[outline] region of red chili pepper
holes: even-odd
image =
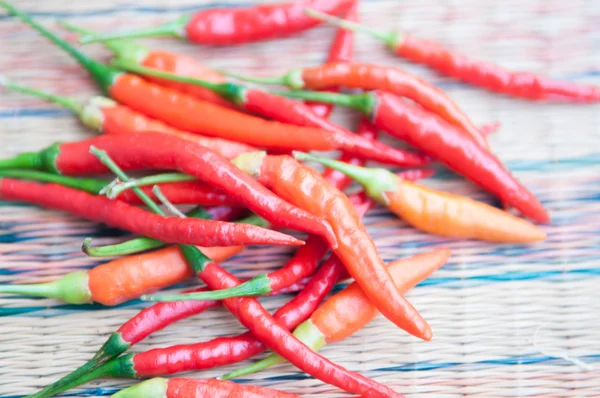
[[[68,97],[55,95],[11,82],[5,79],[0,79],[0,85],[15,91],[36,96],[67,108],[74,112],[84,125],[107,134],[129,134],[141,132],[159,132],[177,136],[206,147],[229,160],[243,153],[255,151],[255,147],[245,144],[220,138],[203,136],[186,132],[172,127],[157,120],[148,117],[108,98],[99,96],[90,98],[85,104],[80,104],[76,99]]]
[[[417,38],[407,33],[381,30],[367,27],[351,21],[346,21],[315,11],[310,11],[309,14],[320,20],[324,20],[335,25],[349,30],[365,32],[385,43],[395,53],[414,62],[426,65],[442,74],[491,91],[529,100],[554,100],[568,102],[600,102],[600,87],[579,85],[574,83],[552,79],[527,72],[515,72],[507,70],[494,64],[474,60],[464,55],[457,53],[434,41]]]
[[[521,184],[514,178],[497,157],[486,148],[474,142],[463,131],[451,125],[439,117],[392,94],[380,91],[354,95],[331,93],[290,91],[280,94],[292,97],[337,104],[352,107],[362,112],[371,118],[374,125],[394,136],[405,141],[438,159],[452,169],[498,197],[504,202],[514,207],[527,217],[542,223],[549,222],[550,217],[540,202]]]
[[[286,202],[221,157],[202,146],[168,135],[153,133],[140,133],[135,134],[109,136],[105,135],[74,143],[56,144],[42,152],[21,154],[10,160],[0,160],[0,168],[21,168],[44,167],[49,170],[68,175],[102,173],[108,169],[89,151],[92,146],[107,151],[121,167],[128,170],[137,169],[177,169],[221,190],[239,203],[278,226],[294,228],[325,237],[333,248],[338,245],[329,223]],[[125,205],[119,202],[111,206]],[[203,244],[187,241],[192,244]],[[244,243],[230,243],[237,245]]]
[[[226,205],[239,207],[238,203],[218,190],[210,187],[198,181],[185,181],[181,180],[176,182],[156,183],[164,194],[173,204],[193,204],[205,206],[219,206]],[[33,170],[0,169],[0,177],[7,177],[46,182],[51,182],[85,191],[97,195],[110,183],[102,179],[69,177],[60,175]],[[115,197],[129,204],[140,204],[142,203],[138,196],[130,190],[125,190]],[[154,200],[154,194],[151,187],[144,186],[140,188]],[[230,206],[228,213],[233,211]],[[187,175],[188,179],[193,179]]]
[[[260,182],[271,187],[275,192],[314,214],[327,218],[334,229],[340,245],[334,252],[344,264],[349,273],[355,279],[381,312],[399,327],[416,336],[427,340],[431,339],[431,330],[429,326],[412,305],[399,294],[377,251],[376,247],[346,196],[328,183],[314,170],[304,166],[289,156],[268,156],[263,152],[243,154],[232,162],[251,175],[256,176]]]
[[[84,36],[80,41],[86,43],[115,39],[163,36],[170,36],[183,38],[196,43],[214,45],[228,45],[267,40],[279,37],[291,35],[312,28],[320,23],[314,19],[304,14],[304,7],[310,7],[331,14],[340,14],[352,4],[353,0],[304,0],[274,4],[270,4],[241,8],[216,8],[200,11],[190,15],[185,15],[175,20],[156,27],[142,29],[135,31],[126,31]]]
[[[351,62],[354,50],[354,36],[353,32],[345,29],[338,29],[329,51],[328,57],[325,63],[346,62]],[[333,109],[333,105],[311,102],[313,103],[307,103],[311,108],[313,112],[322,117],[327,118]],[[345,19],[352,21],[358,21],[358,1],[355,1],[347,12]]]
[[[369,90],[385,90],[413,100],[424,108],[438,115],[446,121],[467,132],[473,140],[486,148],[487,143],[479,130],[470,119],[447,94],[438,88],[415,76],[399,68],[376,65],[355,63],[336,63],[293,70],[284,76],[271,78],[252,78],[235,75],[238,79],[268,84],[280,84],[289,86],[295,89],[310,89],[317,90],[329,87],[341,86]]]
[[[155,378],[140,383],[122,390],[112,395],[111,398],[262,398],[300,398],[297,395],[263,387],[254,386],[246,384],[240,384],[214,379],[206,379],[202,380],[178,378],[169,379]]]
[[[332,296],[327,300],[312,314],[310,318],[295,329],[293,334],[315,351],[319,351],[324,345],[342,340],[352,335],[361,329],[373,319],[378,313],[376,308],[363,292],[356,282],[350,285],[340,292]],[[400,291],[404,293],[413,288],[419,282],[425,279],[442,266],[450,256],[450,250],[444,249],[439,249],[434,251],[395,261],[391,263],[387,267]],[[273,354],[262,360],[238,370],[225,374],[221,378],[226,380],[236,378],[262,370],[284,361],[280,356]]]
[[[202,80],[167,73],[143,67],[133,63],[118,61],[113,64],[124,69],[147,75],[158,76],[175,81],[197,84],[211,89],[241,106],[251,113],[293,125],[322,129],[321,138],[328,136],[331,141],[336,143],[337,147],[345,152],[368,159],[401,166],[421,166],[427,161],[424,157],[393,148],[374,140],[370,140],[360,137],[314,113],[308,105],[263,91],[232,83],[217,84]],[[264,131],[261,136],[264,140]]]
[[[410,224],[422,230],[444,236],[477,239],[494,242],[515,243],[530,243],[546,240],[546,233],[532,223],[484,203],[478,202],[469,198],[427,188],[401,179],[389,171],[381,168],[369,168],[351,165],[331,159],[295,152],[296,159],[314,161],[341,171],[352,177],[364,187],[368,195],[373,199],[386,206],[393,212]]]
[[[278,232],[254,226],[215,221],[196,219],[182,219],[175,217],[161,217],[119,201],[114,201],[104,197],[92,195],[85,192],[55,184],[41,184],[6,178],[1,178],[0,183],[0,198],[4,200],[14,200],[34,204],[53,209],[65,211],[80,217],[137,233],[167,242],[177,243],[182,242],[204,246],[236,246],[254,244],[298,245],[303,243],[296,239]]]
[[[351,153],[356,147],[347,137],[320,129],[288,125],[266,120],[212,104],[146,81],[136,76],[123,73],[115,69],[92,60],[72,46],[49,31],[26,14],[4,3],[10,14],[18,17],[72,56],[87,69],[100,86],[116,100],[143,113],[165,121],[178,128],[196,133],[203,133],[272,149],[281,150],[295,149],[300,150],[334,150],[338,149]],[[423,158],[413,159],[421,165]],[[397,154],[404,159],[404,153]]]
[[[219,72],[204,65],[193,58],[185,55],[159,50],[152,50],[140,43],[132,40],[120,39],[122,40],[110,40],[102,43],[118,58],[127,60],[150,68],[162,70],[173,73],[191,76],[216,83],[223,83],[226,79]],[[202,87],[174,82],[168,80],[150,77],[149,79],[159,84],[189,94],[199,99],[222,105],[220,106],[231,107],[232,105],[213,92]],[[64,27],[72,31],[88,35],[97,33],[92,31],[61,20],[60,24]]]

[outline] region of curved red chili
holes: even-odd
[[[20,154],[11,160],[0,160],[0,168],[22,168],[43,167],[49,170],[69,175],[103,173],[108,169],[89,151],[93,146],[107,151],[120,166],[126,170],[141,169],[177,169],[221,190],[239,203],[278,226],[294,228],[322,236],[327,239],[332,247],[336,247],[337,243],[330,225],[325,221],[286,202],[227,161],[206,148],[177,137],[155,133],[139,133],[127,135],[101,136],[74,143],[57,144],[41,152]]]
[[[167,242],[177,243],[182,242],[202,246],[234,246],[256,244],[298,245],[303,243],[296,239],[278,232],[250,225],[198,219],[181,219],[177,217],[164,217],[152,214],[144,210],[127,204],[121,201],[114,201],[102,196],[91,195],[85,192],[55,184],[42,184],[6,178],[1,178],[0,183],[0,198],[4,200],[12,200],[35,204],[48,208],[65,211],[69,213],[92,221],[101,222],[111,226],[147,236]]]
[[[449,167],[500,198],[504,202],[509,204],[531,219],[544,223],[549,222],[550,218],[543,206],[532,193],[527,190],[502,164],[500,160],[485,147],[479,145],[471,139],[461,130],[451,125],[441,118],[392,94],[381,91],[354,95],[330,93],[291,91],[280,94],[296,98],[321,101],[354,108],[364,113],[371,118],[374,125],[392,135],[409,143],[441,161]]]
[[[528,72],[518,72],[510,71],[491,63],[474,60],[466,56],[453,51],[438,42],[418,38],[403,32],[386,31],[367,27],[351,21],[341,20],[335,17],[326,15],[317,11],[312,11],[307,14],[349,30],[365,32],[387,44],[389,48],[397,54],[414,62],[422,64],[442,74],[487,90],[530,100],[553,100],[567,102],[600,102],[600,87],[581,85],[570,82],[557,80],[541,76]]]
[[[320,23],[304,13],[304,8],[309,7],[334,15],[340,14],[351,5],[354,0],[304,0],[273,4],[269,4],[240,8],[213,8],[200,11],[190,15],[185,15],[175,20],[156,27],[137,30],[85,36],[81,39],[82,44],[119,38],[135,38],[153,36],[171,36],[183,38],[196,43],[214,45],[229,45],[266,40],[289,35],[309,29]]]

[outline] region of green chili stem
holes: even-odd
[[[88,276],[86,271],[77,271],[68,274],[57,280],[52,282],[36,284],[12,285],[4,285],[0,286],[0,293],[16,294],[39,297],[56,298],[71,304],[82,304],[91,302],[91,293],[88,286]]]
[[[242,81],[265,85],[281,85],[296,89],[301,89],[305,87],[305,84],[302,75],[302,69],[295,69],[282,76],[268,77],[247,76],[227,71],[219,70],[219,73],[236,79]]]
[[[78,101],[70,97],[57,95],[49,93],[23,85],[18,84],[9,80],[2,76],[0,76],[0,85],[16,92],[32,95],[49,101],[50,102],[57,104],[70,110],[79,115],[83,109],[82,105],[78,103]]]
[[[376,99],[371,93],[355,94],[344,94],[329,92],[306,91],[296,90],[291,91],[271,91],[271,93],[285,97],[301,99],[317,102],[332,104],[352,108],[361,112],[370,117],[376,105]]]
[[[185,15],[175,20],[155,27],[141,29],[100,34],[92,34],[81,37],[80,42],[82,44],[87,44],[102,41],[107,41],[117,39],[126,39],[137,38],[154,37],[169,36],[181,38],[185,38],[185,27],[189,19],[189,16]]]
[[[137,63],[141,62],[146,58],[150,51],[147,47],[137,41],[121,39],[123,40],[109,40],[101,43],[106,47],[118,58]],[[97,32],[75,25],[66,21],[58,21],[58,24],[70,31],[76,32],[85,35],[95,35]]]
[[[111,398],[137,398],[146,397],[150,398],[163,397],[167,397],[168,383],[168,379],[164,378],[155,378],[143,381],[130,387],[121,390],[110,397]]]
[[[183,173],[165,173],[161,174],[153,175],[130,180],[126,182],[120,182],[113,185],[107,190],[106,195],[110,198],[115,198],[117,197],[126,190],[131,188],[164,183],[188,181],[196,181],[196,178]]]
[[[370,168],[353,165],[343,162],[328,158],[316,156],[304,152],[293,151],[293,155],[297,160],[304,161],[311,161],[319,163],[325,166],[341,172],[355,180],[364,187],[368,196],[380,202],[385,203],[386,199],[384,193],[387,192],[394,192],[398,190],[399,178],[391,172],[382,168]]]
[[[346,30],[357,32],[367,33],[373,37],[386,43],[390,47],[394,48],[397,42],[402,39],[402,34],[394,32],[371,28],[353,21],[351,21],[323,13],[314,9],[309,8],[305,8],[305,12],[308,16]]]
[[[141,300],[147,301],[160,302],[189,301],[223,300],[224,299],[239,297],[253,297],[267,294],[271,292],[270,281],[269,277],[265,274],[253,278],[232,288],[202,292],[174,295],[145,295],[141,296]]]
[[[119,178],[126,183],[130,180],[126,173],[112,160],[106,151],[97,148],[93,146],[90,146],[90,152],[96,156],[99,160],[102,163],[110,170]],[[140,189],[134,186],[132,189],[148,207],[152,209],[156,213],[160,215],[165,216],[165,214],[151,198]]]
[[[47,29],[29,16],[28,14],[21,11],[5,0],[0,0],[0,6],[6,9],[10,15],[15,16],[39,32],[43,36],[54,43],[74,58],[79,63],[87,69],[96,80],[103,90],[107,92],[119,74],[122,73],[115,69],[94,60],[89,57]]]
[[[9,169],[7,170],[0,170],[0,177],[10,177],[31,180],[54,183],[85,191],[94,194],[98,194],[108,183],[107,181],[99,179],[85,178],[78,178],[48,173],[40,171],[32,170]]]

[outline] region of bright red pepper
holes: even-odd
[[[312,28],[320,23],[303,12],[307,6],[334,15],[340,14],[352,4],[353,0],[302,0],[273,4],[268,4],[242,8],[214,8],[200,11],[190,15],[185,15],[175,20],[156,27],[137,30],[85,36],[80,41],[86,43],[121,38],[135,38],[153,36],[171,36],[184,38],[192,42],[213,45],[228,45],[267,40],[279,37],[291,35]]]
[[[52,171],[67,175],[90,174],[106,172],[106,167],[89,151],[92,146],[108,152],[122,168],[129,170],[140,169],[178,169],[212,186],[218,187],[236,201],[278,226],[294,228],[324,236],[333,247],[338,245],[328,223],[294,206],[283,200],[227,161],[204,147],[176,137],[155,133],[138,133],[129,135],[100,136],[76,143],[57,144],[45,150],[35,153],[24,153],[10,160],[0,160],[0,168],[22,168],[43,167]]]
[[[291,91],[280,93],[291,97],[336,104],[355,108],[371,118],[374,125],[394,136],[405,141],[438,159],[449,167],[500,198],[504,202],[514,207],[527,217],[542,223],[549,222],[550,218],[543,206],[532,193],[516,180],[489,149],[476,143],[462,130],[451,125],[441,118],[390,93],[380,91],[369,93],[350,95],[331,93]]]
[[[175,217],[162,217],[148,212],[120,201],[114,201],[105,197],[92,195],[85,192],[55,184],[41,184],[6,178],[1,178],[0,183],[0,198],[4,200],[14,200],[34,204],[53,209],[65,211],[80,217],[137,233],[167,242],[177,243],[182,242],[203,246],[234,246],[256,244],[298,245],[303,243],[290,236],[284,235],[278,232],[254,226],[215,221],[196,219],[182,219]]]
[[[366,32],[387,44],[389,48],[397,54],[414,62],[426,65],[442,74],[491,91],[529,100],[553,100],[567,102],[600,102],[600,87],[587,86],[540,76],[527,72],[515,72],[507,70],[494,64],[475,60],[449,49],[437,42],[418,38],[403,32],[386,31],[367,27],[351,21],[342,20],[316,11],[308,13],[320,20],[324,20],[349,30]]]

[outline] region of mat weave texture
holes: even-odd
[[[437,247],[449,247],[454,252],[448,264],[407,296],[433,326],[434,338],[428,344],[408,336],[381,317],[353,337],[321,351],[331,360],[388,384],[410,397],[600,397],[600,207],[600,106],[541,104],[514,100],[451,81],[389,55],[381,44],[362,34],[356,40],[357,61],[402,66],[443,88],[480,124],[501,121],[502,129],[490,137],[491,146],[503,161],[537,195],[552,213],[553,223],[544,227],[549,237],[545,243],[529,246],[503,245],[445,239],[418,232],[378,206],[365,220],[386,262]],[[600,2],[591,0],[448,1],[362,0],[360,11],[362,21],[368,25],[406,30],[418,36],[435,39],[479,59],[493,61],[513,70],[526,70],[576,82],[600,85]],[[135,302],[115,308],[65,305],[53,300],[0,296],[0,397],[14,397],[33,392],[86,361],[112,331],[146,304]],[[123,239],[123,233],[57,212],[0,201],[0,283],[45,282],[72,270],[90,268],[100,260],[87,258],[79,250],[83,238],[93,236],[98,245]],[[67,56],[29,28],[3,14],[0,18],[0,73],[20,83],[83,99],[99,93],[84,71]],[[148,26],[201,7],[250,5],[252,1],[157,0],[129,1],[17,0],[17,4],[54,30],[57,17],[98,31]],[[335,29],[322,27],[291,38],[243,46],[215,48],[188,44],[172,39],[144,41],[151,47],[189,53],[208,65],[249,74],[277,74],[302,65],[322,63]],[[33,98],[4,91],[0,93],[0,157],[6,157],[27,150],[36,150],[57,141],[79,140],[92,135],[69,112]],[[199,341],[240,332],[242,328],[225,309],[216,309],[176,324],[138,344],[133,351]],[[254,383],[312,397],[341,397],[342,392],[309,377],[287,364],[248,378]],[[287,248],[251,248],[226,263],[227,268],[242,278],[279,268],[292,253]],[[424,184],[493,203],[492,198],[461,178],[442,170]],[[106,396],[132,381],[103,379],[69,392],[69,396]],[[352,127],[357,119],[351,111],[337,110],[333,119]],[[98,59],[108,59],[109,53],[96,44],[84,49]],[[263,300],[268,310],[279,308],[290,296]],[[216,377],[235,366],[187,375],[197,377]]]

